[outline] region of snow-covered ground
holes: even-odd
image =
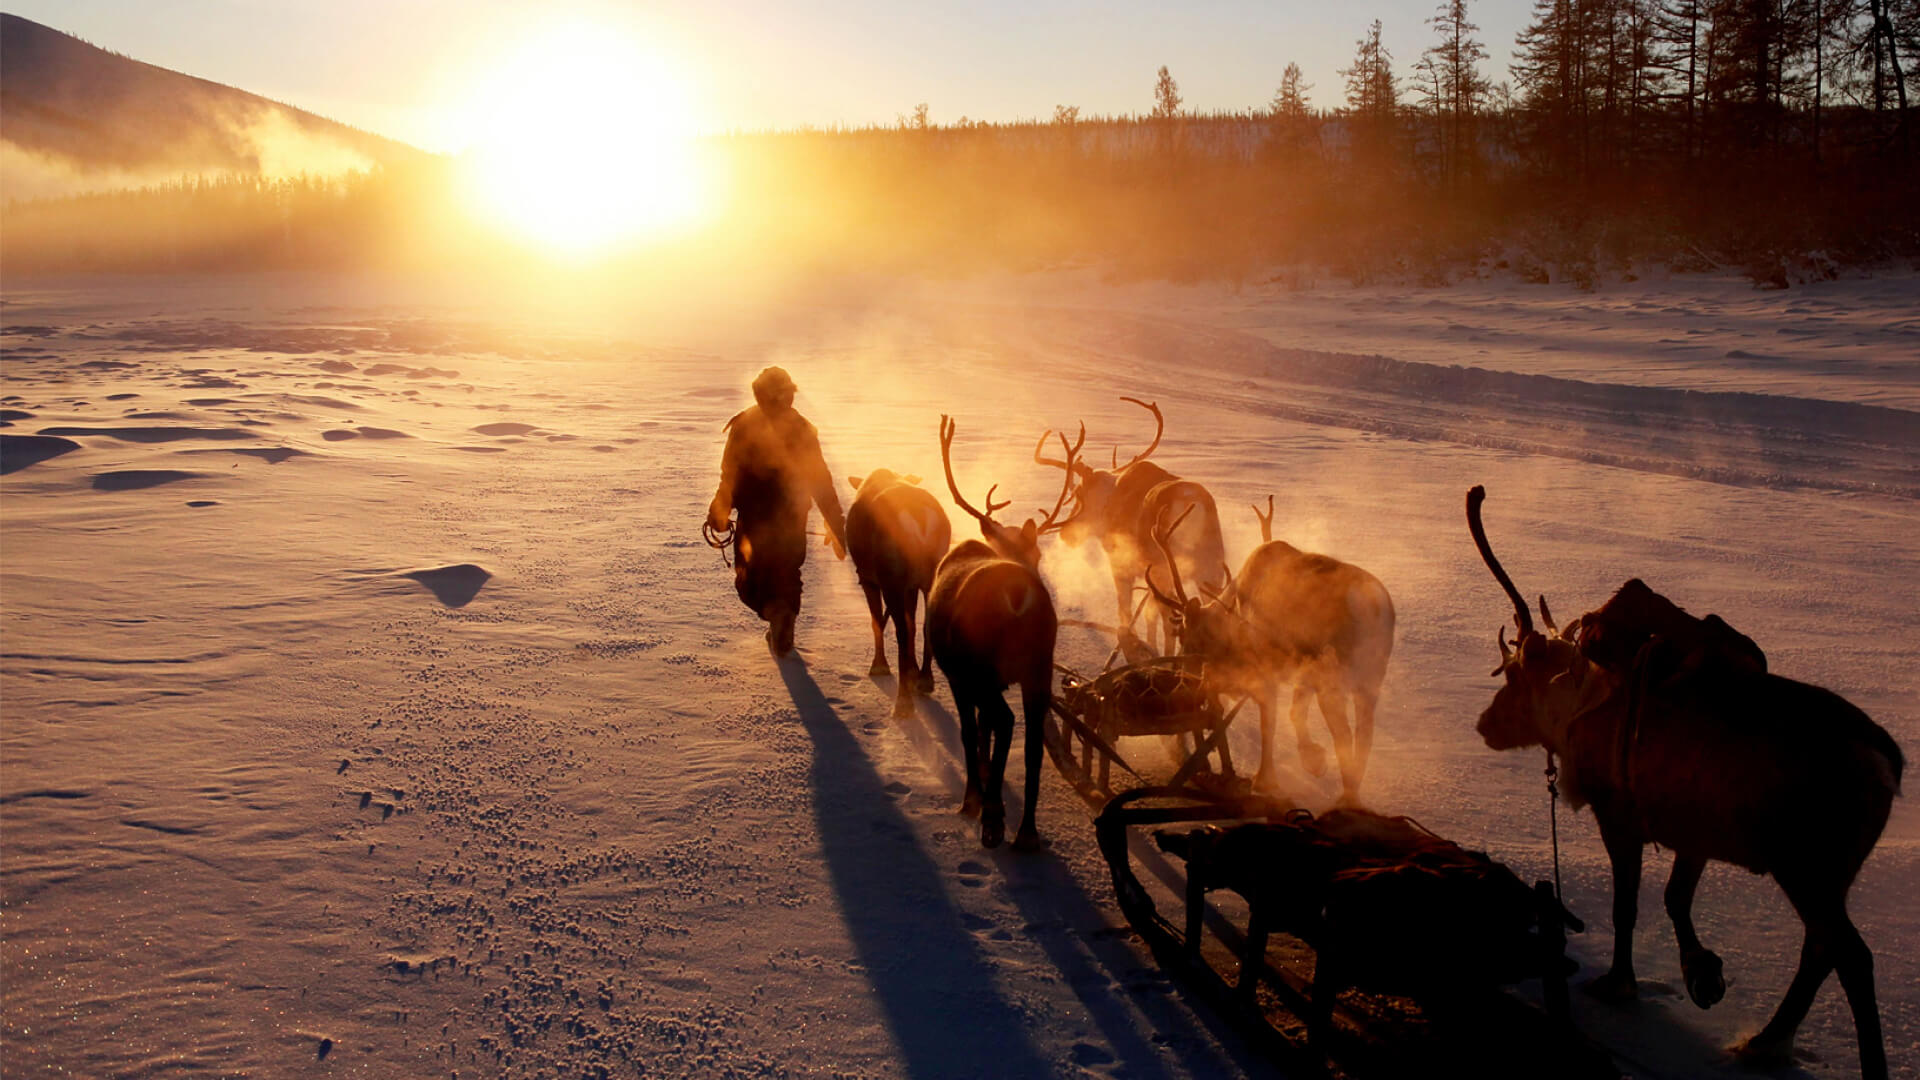
[[[1695,612],[1717,611],[1764,645],[1777,672],[1832,687],[1914,749],[1919,744],[1920,276],[1904,273],[1765,294],[1730,280],[1682,278],[1584,294],[1548,287],[1242,289],[1102,284],[1082,276],[818,285],[805,290],[546,300],[371,279],[98,280],[11,287],[5,296],[4,434],[65,438],[78,446],[0,480],[0,1063],[7,1075],[680,1076],[1211,1076],[1272,1071],[1231,1029],[1159,974],[1114,907],[1085,806],[1049,771],[1040,799],[1046,855],[983,851],[959,804],[950,701],[944,686],[914,721],[890,721],[891,680],[869,680],[866,614],[849,567],[817,548],[799,633],[804,664],[775,664],[697,527],[716,476],[721,426],[768,362],[793,371],[837,474],[887,467],[939,478],[938,415],[957,419],[956,471],[970,496],[998,481],[1019,510],[1051,504],[1058,478],[1029,460],[1039,430],[1086,420],[1091,450],[1131,455],[1152,432],[1122,393],[1159,401],[1169,423],[1157,460],[1216,493],[1235,561],[1259,536],[1249,503],[1276,495],[1275,536],[1366,566],[1392,591],[1400,622],[1365,796],[1538,878],[1551,872],[1539,754],[1494,754],[1474,734],[1507,605],[1466,538],[1461,497],[1484,482],[1490,534],[1522,589],[1576,614],[1637,575]],[[1798,922],[1769,880],[1714,866],[1696,904],[1702,938],[1726,957],[1732,989],[1710,1013],[1686,1003],[1659,897],[1666,857],[1652,854],[1641,907],[1642,1004],[1622,1011],[1575,996],[1578,1019],[1641,1076],[1738,1075],[1719,1048],[1765,1021],[1798,956]],[[1850,904],[1871,947],[1895,1075],[1920,1077],[1920,816],[1903,798]],[[1572,945],[1590,974],[1609,954],[1608,871],[1590,816],[1560,816],[1569,902],[1590,926]],[[1801,1034],[1806,1073],[1842,1077],[1857,1068],[1851,1020],[1831,979]],[[1112,592],[1098,551],[1048,550],[1045,566],[1062,608],[1106,620]],[[1295,797],[1324,806],[1332,786],[1301,775],[1281,749]],[[1099,642],[1075,630],[1062,659],[1097,666]]]

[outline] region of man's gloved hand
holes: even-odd
[[[710,505],[706,523],[708,528],[715,532],[726,532],[730,526],[730,508],[724,505],[717,497]]]

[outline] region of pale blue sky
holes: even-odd
[[[1055,0],[926,5],[868,0],[720,0],[686,4],[575,0],[533,5],[495,0],[329,0],[323,4],[260,0],[0,0],[8,10],[145,61],[247,89],[434,150],[456,150],[461,137],[446,117],[484,59],[554,18],[583,20],[646,43],[680,68],[703,130],[885,123],[925,100],[934,120],[1047,118],[1057,104],[1077,104],[1085,114],[1146,112],[1156,68],[1168,64],[1192,110],[1247,109],[1269,101],[1289,60],[1300,63],[1318,106],[1340,104],[1340,77],[1369,21],[1378,16],[1398,74],[1405,78],[1433,35],[1427,24],[1438,0],[1384,0],[1347,4],[1294,0],[1178,2]],[[1514,37],[1529,15],[1529,0],[1480,0],[1469,8],[1491,57],[1482,72],[1504,80]]]

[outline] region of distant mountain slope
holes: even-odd
[[[424,158],[416,149],[238,89],[117,55],[25,18],[0,13],[0,142],[6,144],[0,171],[9,198],[59,193],[62,189],[109,187],[192,174],[227,173],[278,175],[337,172]]]

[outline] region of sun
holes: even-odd
[[[481,217],[558,254],[586,255],[693,223],[707,207],[709,178],[697,154],[693,113],[681,79],[669,65],[632,40],[608,28],[569,24],[550,28],[522,42],[485,67],[467,105],[468,150],[463,157],[462,182],[468,206]]]

